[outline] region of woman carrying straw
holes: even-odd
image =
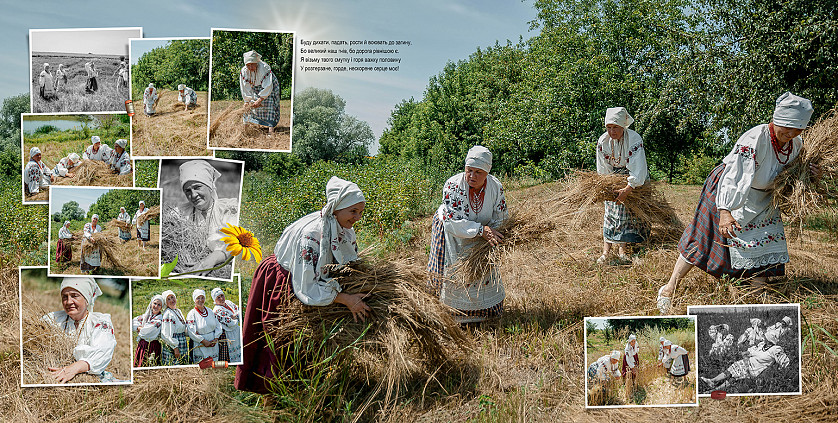
[[[219,339],[219,360],[233,363],[237,363],[241,362],[241,350],[240,337],[241,333],[240,320],[241,317],[239,308],[232,301],[226,300],[224,293],[220,288],[216,287],[211,291],[211,295],[214,301],[214,306],[213,311],[218,321],[222,327],[222,333]]]
[[[649,235],[650,228],[632,215],[623,203],[632,190],[645,184],[650,179],[642,139],[638,133],[628,128],[634,121],[624,107],[613,107],[606,110],[605,122],[606,132],[602,134],[597,142],[596,158],[597,172],[602,175],[617,174],[626,176],[626,186],[615,192],[615,201],[604,201],[605,209],[603,227],[604,240],[602,254],[597,260],[598,264],[606,263],[611,252],[612,244],[616,244],[618,251],[617,264],[630,264],[631,260],[626,253],[626,243],[642,243]]]
[[[154,295],[146,309],[145,313],[133,319],[132,324],[132,328],[138,335],[139,340],[134,360],[134,367],[153,366],[159,366],[161,358],[161,345],[159,340],[163,319],[163,310],[165,310],[165,300],[162,295]]]
[[[250,105],[250,113],[243,116],[243,121],[268,127],[269,135],[273,134],[275,126],[279,123],[280,113],[280,95],[281,91],[279,83],[268,64],[261,60],[262,55],[252,50],[242,54],[245,66],[241,68],[239,79],[241,93],[244,103]]]
[[[160,338],[163,342],[162,347],[162,365],[166,366],[177,365],[186,365],[192,363],[187,334],[187,321],[183,314],[177,307],[177,299],[175,293],[170,290],[166,290],[161,295],[165,300],[166,308],[163,317],[161,328]]]
[[[43,69],[40,73],[38,82],[39,86],[39,94],[42,99],[47,100],[51,100],[56,99],[55,86],[55,82],[53,76],[50,72],[50,67],[49,63],[43,63]]]
[[[130,226],[132,219],[131,215],[127,213],[125,207],[120,207],[120,213],[117,218],[118,221],[124,222]],[[129,241],[131,238],[130,230],[125,230],[121,227],[118,228],[119,238],[125,242]]]
[[[787,368],[790,364],[790,360],[781,346],[777,345],[778,339],[774,333],[766,333],[766,340],[755,346],[749,348],[745,354],[744,358],[735,362],[724,371],[713,378],[700,377],[700,380],[706,384],[710,389],[718,389],[722,390],[726,389],[731,382],[749,379],[757,379],[763,372],[776,363],[779,368]]]
[[[429,277],[428,282],[431,293],[439,296],[442,302],[462,312],[454,318],[460,323],[478,322],[502,314],[505,291],[499,273],[492,267],[480,281],[466,281],[456,274],[458,260],[465,257],[481,238],[493,246],[498,245],[504,238],[496,229],[509,217],[502,185],[498,179],[489,174],[492,166],[492,153],[485,147],[478,145],[469,150],[466,157],[464,171],[448,179],[443,188],[443,202],[433,217],[431,246],[428,267]]]
[[[67,366],[47,369],[61,383],[67,383],[79,373],[88,373],[96,376],[104,383],[116,381],[111,373],[105,370],[112,359],[116,344],[110,315],[93,311],[95,300],[102,292],[95,280],[89,277],[67,277],[62,280],[60,288],[61,301],[63,310],[52,312],[44,316],[43,320],[54,325],[74,341],[73,355],[74,362]]]
[[[178,84],[178,97],[177,101],[184,104],[184,111],[188,110],[189,106],[197,106],[197,93],[192,89],[188,87],[184,84]]]
[[[69,262],[72,258],[72,252],[71,241],[76,239],[69,228],[70,222],[69,220],[64,222],[64,223],[58,232],[58,238],[56,252],[56,262],[60,263],[65,262]]]
[[[24,187],[26,195],[33,195],[39,193],[42,188],[46,188],[55,181],[55,177],[52,172],[41,160],[42,156],[41,151],[37,146],[30,149],[30,159],[23,171],[24,179]]]
[[[127,143],[127,139],[118,139],[115,143],[114,151],[107,163],[112,173],[122,175],[130,174],[132,170],[130,155],[126,150]]]
[[[91,137],[91,145],[87,147],[85,151],[82,156],[83,160],[96,160],[104,162],[108,162],[110,158],[112,153],[112,149],[108,145],[101,142],[100,137],[95,135]]]
[[[98,70],[96,70],[95,63],[92,61],[85,63],[85,70],[87,74],[87,79],[85,87],[85,92],[88,94],[92,94],[98,91],[98,80],[97,82],[98,74]]]
[[[149,83],[148,87],[144,91],[143,95],[144,113],[148,116],[154,115],[156,113],[155,108],[158,98],[158,93],[153,83]]]
[[[216,183],[221,174],[210,164],[204,160],[191,160],[180,165],[179,170],[180,184],[189,204],[182,214],[190,221],[199,225],[206,240],[206,248],[211,251],[207,256],[203,258],[189,270],[206,269],[212,269],[227,260],[230,254],[226,250],[226,245],[221,239],[224,235],[218,231],[228,223],[234,226],[238,224],[238,202],[236,198],[219,198]],[[201,276],[208,276],[210,271],[196,273]]]
[[[84,248],[82,248],[82,257],[80,265],[81,271],[91,273],[98,271],[101,264],[100,248],[92,241],[92,236],[97,233],[102,232],[102,227],[98,224],[99,218],[98,214],[94,214],[91,219],[91,222],[86,223],[83,229],[85,239],[93,244],[88,254],[84,254]]]
[[[138,246],[145,249],[147,243],[150,239],[150,219],[146,219],[141,225],[138,218],[148,212],[145,203],[141,200],[139,204],[138,210],[136,211],[131,223],[135,225],[136,227]]]
[[[694,218],[685,230],[678,245],[679,255],[668,283],[659,289],[657,303],[662,314],[668,313],[677,284],[694,266],[718,278],[723,275],[750,279],[757,288],[763,287],[770,276],[781,276],[785,274],[785,265],[789,260],[785,234],[779,210],[773,204],[770,188],[775,178],[785,166],[797,157],[804,144],[799,136],[808,123],[813,111],[811,101],[787,92],[777,99],[771,123],[759,125],[749,130],[739,138],[733,149],[706,179]],[[821,172],[816,166],[810,165],[811,174],[817,175]]]
[[[214,312],[205,306],[205,291],[201,289],[194,289],[192,296],[195,306],[187,315],[186,321],[188,334],[196,345],[192,352],[193,358],[193,363],[198,363],[204,359],[210,357],[217,362],[218,358],[218,340],[222,333],[222,327],[216,318]]]
[[[273,254],[263,259],[254,275],[243,324],[243,365],[237,367],[234,385],[237,389],[261,393],[268,392],[267,381],[280,373],[278,359],[266,340],[266,324],[277,314],[270,311],[286,309],[295,298],[308,306],[325,306],[335,303],[345,305],[355,321],[365,319],[371,310],[363,300],[364,295],[344,293],[338,282],[329,275],[327,265],[345,264],[358,259],[358,252],[353,225],[361,219],[366,204],[364,195],[356,184],[333,176],[326,185],[327,203],[321,210],[308,214],[287,227],[277,242]]]
[[[74,168],[78,166],[82,163],[80,156],[76,153],[71,153],[67,156],[62,158],[56,165],[53,169],[53,175],[61,177],[66,177],[71,178],[75,175],[70,171]]]

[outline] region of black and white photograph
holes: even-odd
[[[95,278],[87,276],[47,277],[47,267],[19,267],[20,323],[21,386],[68,386],[106,384],[132,384],[132,372],[130,356],[129,303],[129,282],[127,278]]]
[[[132,335],[134,352],[134,369],[148,369],[197,365],[205,366],[211,362],[222,366],[242,364],[242,338],[241,277],[237,273],[231,281],[212,281],[204,279],[154,280],[131,280]]]
[[[729,395],[800,395],[802,382],[800,347],[801,343],[800,306],[796,304],[765,304],[718,306],[690,306],[687,313],[698,317],[698,367],[700,396],[708,396],[714,391],[724,391]]]
[[[142,27],[114,28],[36,29],[29,30],[31,92],[30,93],[31,109],[32,113],[51,112],[83,112],[126,111],[125,101],[129,99],[129,39],[142,37]]]
[[[225,235],[219,231],[227,225],[238,226],[239,221],[244,161],[194,157],[177,159],[160,159],[158,186],[162,191],[163,202],[162,221],[161,264],[177,262],[169,277],[197,277],[221,280],[231,280],[233,273],[233,257],[226,249],[226,244],[222,239]]]

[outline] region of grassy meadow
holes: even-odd
[[[97,112],[110,111],[125,112],[124,102],[129,99],[129,91],[128,86],[117,86],[118,75],[113,76],[119,65],[119,55],[104,55],[43,52],[32,52],[32,98],[31,109],[33,113],[68,112]],[[59,64],[63,64],[63,70],[66,74],[68,80],[65,86],[62,81],[56,94],[58,99],[48,101],[41,98],[39,94],[38,79],[44,63],[50,63],[50,71],[54,76]],[[85,63],[92,60],[100,75],[97,77],[98,89],[95,93],[88,94],[84,91],[87,80],[87,73],[85,69]]]
[[[132,135],[134,143],[133,154],[138,157],[159,156],[212,156],[212,151],[207,148],[208,103],[206,91],[197,91],[198,100],[196,106],[185,111],[182,103],[177,102],[178,92],[160,89],[158,93],[159,97],[155,115],[149,117],[143,113],[144,107],[142,103],[142,91],[135,97],[134,104],[136,112],[132,119]]]

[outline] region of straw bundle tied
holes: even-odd
[[[243,105],[238,107],[230,106],[223,112],[210,124],[209,131],[209,137],[213,137],[220,126],[226,122],[231,115],[240,122],[242,117],[250,113],[252,107],[248,102]]]
[[[584,215],[589,211],[594,204],[616,199],[616,192],[626,186],[626,176],[617,174],[601,175],[595,172],[579,170],[573,173],[569,179],[564,189],[552,201],[557,207],[557,215],[574,215],[573,222],[579,224]],[[667,240],[678,240],[683,230],[684,226],[678,218],[674,209],[667,200],[662,191],[658,188],[659,182],[647,183],[632,190],[623,203],[633,216],[650,227],[658,229],[662,237]]]
[[[160,206],[154,206],[149,208],[147,212],[139,216],[136,223],[137,226],[142,226],[146,221],[159,216],[160,214]]]
[[[453,318],[455,311],[442,303],[425,289],[425,270],[408,264],[363,260],[343,266],[332,266],[330,273],[341,285],[343,292],[365,294],[365,302],[372,310],[372,315],[367,317],[366,322],[355,322],[345,306],[338,304],[321,307],[306,306],[295,300],[286,308],[277,311],[267,327],[268,334],[278,345],[288,347],[297,333],[304,333],[311,337],[309,345],[320,345],[329,329],[338,323],[340,329],[324,340],[329,348],[336,351],[354,344],[352,361],[365,379],[378,381],[377,390],[384,387],[386,402],[398,395],[398,391],[405,381],[423,371],[430,375],[442,364],[454,359],[459,353],[469,351],[472,343]]]
[[[794,236],[801,229],[806,217],[829,205],[830,200],[838,199],[838,110],[832,109],[819,119],[817,123],[803,132],[802,137],[804,141],[803,148],[798,157],[786,166],[774,180],[771,188],[774,205],[788,218],[789,226],[799,230],[791,232]],[[816,179],[809,169],[810,165],[819,166],[821,173],[820,179]]]
[[[178,273],[188,271],[200,261],[211,253],[204,230],[201,225],[186,217],[176,207],[166,207],[163,211],[161,249],[161,260],[165,263],[171,263],[177,256],[178,262],[172,273]],[[207,276],[224,278],[229,277],[233,265],[229,265],[215,270]]]
[[[114,238],[100,234],[94,234],[87,238],[83,238],[81,243],[83,256],[87,256],[92,252],[94,248],[98,248],[102,259],[106,260],[111,263],[114,267],[124,269],[126,268],[118,257],[117,253],[121,243]]]
[[[115,226],[124,231],[130,231],[133,225],[130,224],[130,222],[127,222],[116,219],[112,219],[109,224],[110,225]]]

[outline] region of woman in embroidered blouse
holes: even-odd
[[[371,310],[365,303],[362,294],[351,294],[344,292],[338,282],[329,276],[327,266],[334,264],[345,264],[358,259],[358,252],[353,225],[361,218],[366,202],[363,194],[356,184],[333,176],[326,185],[327,203],[321,210],[308,214],[287,227],[277,242],[273,254],[263,259],[254,275],[243,323],[243,365],[237,367],[234,385],[237,389],[261,393],[267,392],[266,380],[278,374],[279,361],[266,343],[264,325],[276,315],[270,311],[287,307],[295,298],[308,306],[325,306],[335,303],[345,305],[355,320],[364,320]]]
[[[197,93],[192,89],[188,87],[184,84],[178,84],[178,99],[177,101],[184,104],[184,111],[188,110],[189,106],[197,106]]]
[[[83,272],[93,273],[97,271],[101,265],[101,257],[99,247],[94,244],[89,254],[83,255],[80,263],[80,267]],[[101,232],[103,229],[98,223],[99,217],[96,213],[91,217],[91,222],[86,223],[83,229],[84,234],[84,238],[90,240],[94,234]]]
[[[799,155],[804,143],[799,136],[808,123],[813,111],[811,101],[787,92],[778,98],[771,123],[759,125],[749,130],[739,138],[733,149],[709,175],[704,185],[695,216],[684,232],[678,245],[679,255],[668,283],[658,290],[658,307],[663,315],[667,313],[678,281],[695,266],[716,277],[724,275],[749,279],[758,287],[763,286],[769,276],[781,276],[785,274],[785,264],[789,259],[785,236],[779,209],[774,207],[770,188],[774,179],[786,165]],[[820,175],[819,167],[810,166],[811,174]]]
[[[790,360],[782,347],[775,344],[779,341],[775,334],[771,333],[766,333],[766,340],[755,346],[749,348],[743,355],[744,358],[735,362],[724,371],[713,378],[700,377],[700,380],[706,384],[708,388],[705,392],[712,390],[726,390],[731,382],[747,379],[756,379],[766,370],[775,364],[780,368],[787,368],[790,364]]]
[[[243,121],[268,127],[269,134],[273,134],[274,128],[279,123],[280,113],[280,95],[281,91],[278,80],[272,72],[270,66],[265,62],[261,60],[262,55],[252,50],[243,54],[243,58],[245,66],[240,69],[240,90],[244,102],[252,106],[251,112],[243,117]]]
[[[758,344],[765,340],[765,331],[764,326],[761,320],[757,318],[751,318],[750,321],[751,327],[747,328],[742,334],[737,341],[737,346],[741,349],[746,349]]]
[[[144,113],[148,116],[155,115],[155,108],[158,98],[158,93],[153,83],[149,83],[148,87],[144,91],[143,95]]]
[[[240,312],[238,307],[232,301],[226,300],[224,293],[220,288],[216,287],[211,291],[211,295],[214,301],[214,306],[213,311],[222,328],[222,334],[219,338],[219,360],[234,363],[241,363],[240,324]]]
[[[56,252],[56,260],[58,263],[71,261],[72,257],[72,253],[71,240],[75,239],[75,237],[69,229],[70,221],[65,221],[64,223],[58,232],[58,238]]]
[[[120,213],[117,218],[118,221],[124,222],[131,225],[132,219],[131,215],[127,213],[125,207],[120,207]],[[124,230],[120,227],[118,229],[119,238],[125,242],[130,241],[131,237],[130,230]]]
[[[192,296],[195,306],[187,315],[187,320],[188,334],[195,344],[193,351],[193,363],[197,363],[206,358],[211,357],[214,361],[218,361],[218,340],[222,333],[222,327],[211,310],[205,306],[205,291],[201,289],[194,289]]]
[[[163,319],[163,310],[165,310],[165,300],[162,295],[155,295],[150,302],[144,314],[140,315],[133,319],[132,324],[132,328],[137,334],[139,338],[134,360],[134,367],[141,367],[145,365],[154,366],[160,365],[161,355],[161,345],[158,339],[160,335]],[[149,357],[153,357],[152,361],[148,362]]]
[[[23,171],[24,179],[24,188],[27,195],[32,195],[40,192],[40,189],[47,187],[54,182],[55,178],[52,171],[41,161],[42,156],[41,151],[37,146],[30,149],[30,159]]]
[[[504,238],[496,229],[509,217],[502,185],[498,179],[489,174],[492,164],[492,154],[487,148],[478,145],[469,149],[465,162],[465,171],[448,179],[443,188],[443,202],[433,217],[431,246],[428,267],[429,277],[428,282],[430,291],[435,295],[439,295],[442,302],[463,312],[454,319],[461,323],[479,322],[502,314],[505,291],[499,273],[493,268],[479,281],[466,281],[456,272],[457,260],[466,256],[471,248],[482,238],[495,247]]]
[[[43,69],[39,75],[39,93],[40,97],[46,100],[52,100],[57,98],[55,92],[55,82],[51,73],[50,72],[50,67],[49,63],[43,63]]]
[[[161,294],[165,301],[166,310],[163,314],[160,337],[163,342],[162,347],[162,365],[166,366],[177,365],[184,365],[192,363],[189,347],[187,333],[188,328],[186,319],[181,311],[177,307],[177,298],[173,291],[167,290]]]
[[[61,284],[60,291],[63,310],[52,312],[43,316],[43,320],[56,326],[75,342],[73,357],[76,361],[66,367],[49,367],[48,371],[61,383],[67,383],[79,373],[88,373],[99,377],[101,382],[115,382],[113,375],[105,370],[112,359],[116,343],[110,314],[93,312],[95,300],[102,292],[95,280],[89,277],[65,277]]]
[[[605,201],[605,209],[603,227],[604,240],[602,254],[596,261],[601,264],[606,262],[611,252],[612,244],[616,244],[618,249],[617,261],[621,264],[632,263],[625,251],[626,244],[643,242],[649,236],[649,228],[629,213],[628,209],[623,203],[632,190],[645,184],[650,179],[642,139],[638,133],[628,128],[634,121],[624,107],[607,108],[605,119],[606,132],[602,134],[597,143],[596,157],[597,171],[601,175],[615,174],[626,175],[626,186],[615,192],[615,201]]]
[[[127,139],[118,139],[115,143],[114,151],[113,153],[107,162],[112,173],[122,175],[130,174],[132,170],[130,155],[126,150],[127,143]]]
[[[622,368],[623,378],[625,379],[626,375],[630,374],[632,382],[636,379],[637,369],[640,363],[639,356],[639,347],[635,335],[631,334],[627,343],[624,349],[624,352],[622,364]]]
[[[74,174],[69,171],[81,164],[81,160],[80,156],[76,153],[70,153],[69,155],[61,159],[60,160],[53,169],[53,175],[63,177],[73,178]]]
[[[621,373],[619,365],[621,356],[621,352],[617,350],[614,350],[608,355],[603,356],[589,366],[587,373],[589,381],[603,383],[612,377],[616,379],[621,377]]]
[[[139,201],[139,207],[134,216],[131,223],[136,225],[137,238],[138,244],[141,248],[145,249],[146,244],[150,239],[150,219],[146,219],[142,224],[138,224],[139,217],[148,212],[144,201]]]
[[[669,340],[665,340],[663,346],[666,357],[671,363],[669,369],[669,374],[676,377],[681,377],[685,376],[689,373],[690,369],[688,354],[688,351],[684,348],[676,344],[671,343]]]
[[[83,160],[96,160],[104,162],[108,162],[112,153],[112,149],[108,145],[101,142],[100,137],[95,135],[91,137],[91,145],[87,147],[82,156]]]

